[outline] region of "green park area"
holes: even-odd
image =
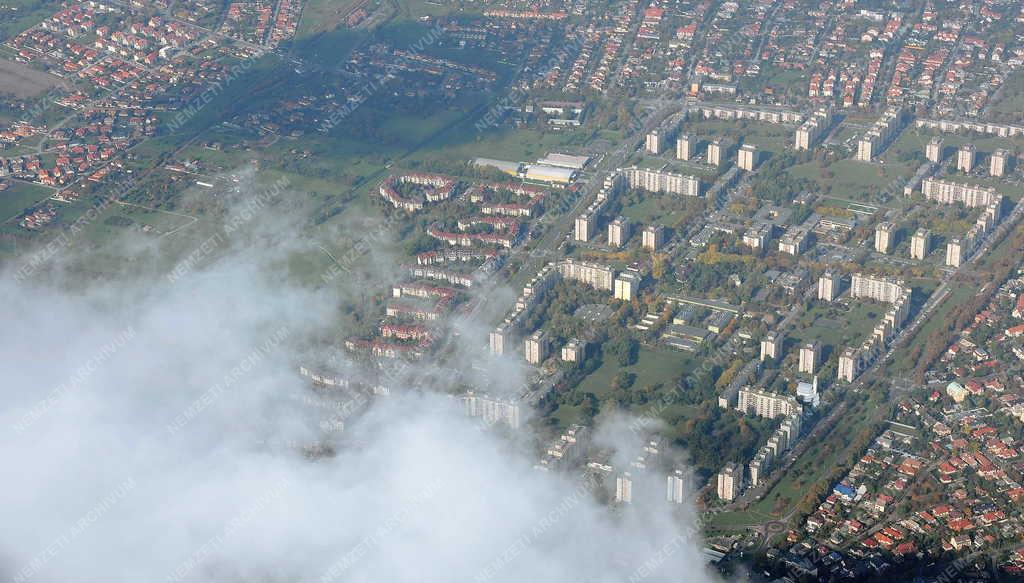
[[[776,124],[747,120],[734,121],[710,119],[706,120],[689,121],[684,124],[685,132],[704,142],[709,142],[714,139],[727,139],[732,143],[734,151],[736,146],[743,144],[752,144],[762,150],[762,162],[774,156],[792,148],[792,136],[795,126],[791,124]],[[701,146],[701,151],[705,151],[706,143]]]

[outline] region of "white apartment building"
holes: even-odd
[[[691,136],[687,134],[683,134],[678,137],[676,143],[676,158],[680,160],[689,160],[695,156],[696,140]]]
[[[992,177],[1002,177],[1006,174],[1009,157],[1009,152],[1003,149],[999,149],[992,153],[990,159],[989,172]]]
[[[958,150],[956,169],[967,173],[971,172],[975,166],[977,153],[974,144],[963,144]]]
[[[761,341],[760,346],[760,359],[763,361],[771,359],[774,360],[780,356],[783,342],[783,336],[774,332],[768,332]]]
[[[625,301],[631,301],[637,297],[637,293],[639,289],[641,279],[639,275],[625,272],[620,274],[615,278],[614,285],[614,298]]]
[[[726,146],[721,140],[716,139],[709,143],[707,150],[707,160],[708,164],[718,167],[724,163],[724,158]]]
[[[848,382],[852,382],[862,372],[863,362],[859,349],[852,348],[846,348],[839,358],[837,375],[839,379]]]
[[[779,417],[800,414],[803,409],[794,396],[772,393],[747,387],[740,389],[738,394],[736,410],[747,415],[754,415],[759,417],[773,419]]]
[[[478,395],[473,391],[468,391],[462,398],[465,411],[470,417],[480,417],[489,425],[502,422],[514,429],[519,428],[521,420],[519,403],[515,401],[492,397],[485,394]]]
[[[726,501],[731,501],[737,498],[742,488],[743,474],[743,468],[734,463],[728,463],[718,475],[717,480],[717,493],[719,498]]]
[[[821,353],[821,344],[815,341],[803,344],[799,349],[798,368],[799,372],[811,375],[815,373],[820,363]]]
[[[759,153],[755,145],[745,144],[737,151],[737,166],[741,169],[751,171],[756,167],[759,157]]]
[[[802,254],[809,246],[809,232],[799,227],[791,227],[779,240],[779,251],[785,253],[796,256]]]
[[[840,292],[840,285],[841,281],[838,275],[830,271],[828,271],[818,278],[818,299],[829,302],[833,302]]]
[[[631,167],[622,171],[630,188],[646,190],[652,192],[662,192],[687,196],[701,196],[701,184],[698,177],[667,172]]]
[[[544,361],[548,356],[550,348],[550,342],[547,335],[542,331],[537,331],[524,340],[524,352],[526,360],[531,364],[537,365]]]
[[[938,137],[933,137],[926,146],[925,154],[928,160],[933,163],[938,163],[941,161],[944,144],[943,140]]]
[[[656,155],[660,154],[662,143],[660,130],[656,129],[648,133],[645,138],[645,148],[647,152]]]
[[[998,194],[994,188],[981,186],[975,186],[928,178],[922,181],[922,192],[927,199],[946,204],[960,203],[970,208],[988,206],[995,200]]]
[[[625,503],[627,504],[632,502],[632,480],[630,472],[624,472],[616,477],[616,482],[615,501],[621,503]]]
[[[614,287],[614,271],[611,267],[600,264],[575,260],[570,258],[556,263],[556,269],[563,278],[579,281],[600,290],[613,291]]]
[[[910,253],[912,259],[923,260],[930,253],[931,241],[931,231],[924,229],[919,229],[913,236],[911,240]]]
[[[960,237],[951,239],[947,244],[946,249],[945,265],[951,267],[957,268],[962,265],[966,257],[966,244]]]
[[[681,470],[676,470],[667,476],[666,499],[669,502],[681,504],[685,501],[686,482],[684,474]]]
[[[625,217],[620,216],[608,224],[608,245],[615,247],[621,247],[625,245],[630,235],[630,223]]]
[[[858,273],[853,275],[851,286],[851,296],[855,298],[867,298],[886,303],[893,303],[905,292],[905,285],[904,281],[878,276],[874,276]]]
[[[795,145],[795,149],[799,151],[807,151],[812,149],[825,134],[830,127],[832,123],[831,111],[827,109],[819,109],[796,130],[794,139]]]
[[[891,253],[895,245],[896,241],[897,227],[894,223],[888,222],[881,222],[876,226],[875,233],[875,250],[880,253],[887,254]]]
[[[660,225],[649,225],[642,231],[642,246],[644,250],[657,251],[664,245],[665,234],[664,233],[664,228]]]
[[[574,240],[584,242],[589,241],[592,236],[595,225],[595,219],[593,215],[589,213],[585,213],[578,216],[575,220]]]

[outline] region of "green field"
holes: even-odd
[[[668,387],[674,386],[677,379],[693,365],[695,359],[690,355],[678,352],[657,351],[641,346],[636,364],[622,368],[612,358],[606,358],[601,367],[582,381],[579,386],[580,391],[594,393],[599,399],[610,393],[613,377],[620,372],[632,373],[636,375],[636,380],[633,386],[640,387],[660,383]]]
[[[1024,74],[1017,72],[1008,77],[1002,91],[1002,95],[999,100],[991,104],[990,109],[993,113],[1006,114],[1014,114],[1019,115],[1024,109]]]
[[[832,304],[817,302],[802,315],[789,335],[799,343],[818,341],[824,346],[831,346],[834,352],[848,345],[859,344],[870,334],[874,326],[879,322],[886,309],[885,305],[868,301],[852,300],[848,304],[836,303]]]
[[[53,193],[52,189],[23,182],[16,182],[12,181],[9,188],[0,192],[0,220],[7,222],[22,214],[24,210],[43,200],[48,199]]]
[[[726,137],[732,141],[733,150],[732,154],[735,158],[735,147],[741,144],[753,144],[762,150],[761,163],[765,162],[769,156],[783,152],[792,147],[792,136],[795,126],[790,124],[775,124],[746,120],[737,121],[717,120],[712,120],[685,121],[683,131],[692,135],[703,141]],[[701,150],[707,148],[705,144],[700,146]]]
[[[5,41],[36,24],[57,10],[61,3],[51,0],[9,0],[0,5],[0,41]]]
[[[902,186],[906,179],[911,177],[916,167],[898,163],[878,164],[865,163],[850,159],[841,159],[828,164],[816,160],[791,167],[787,172],[794,178],[804,178],[815,182],[820,192],[834,197],[861,202],[878,202],[878,194],[888,189],[895,193],[902,193]]]

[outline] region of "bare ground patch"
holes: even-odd
[[[58,78],[16,62],[0,58],[0,93],[7,94],[12,94],[17,98],[27,98],[34,97],[46,92],[53,87],[65,85],[63,81]]]

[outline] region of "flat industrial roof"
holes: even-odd
[[[538,164],[558,167],[569,168],[580,170],[586,165],[590,158],[587,156],[580,156],[557,153],[548,153],[545,158],[538,160]]]

